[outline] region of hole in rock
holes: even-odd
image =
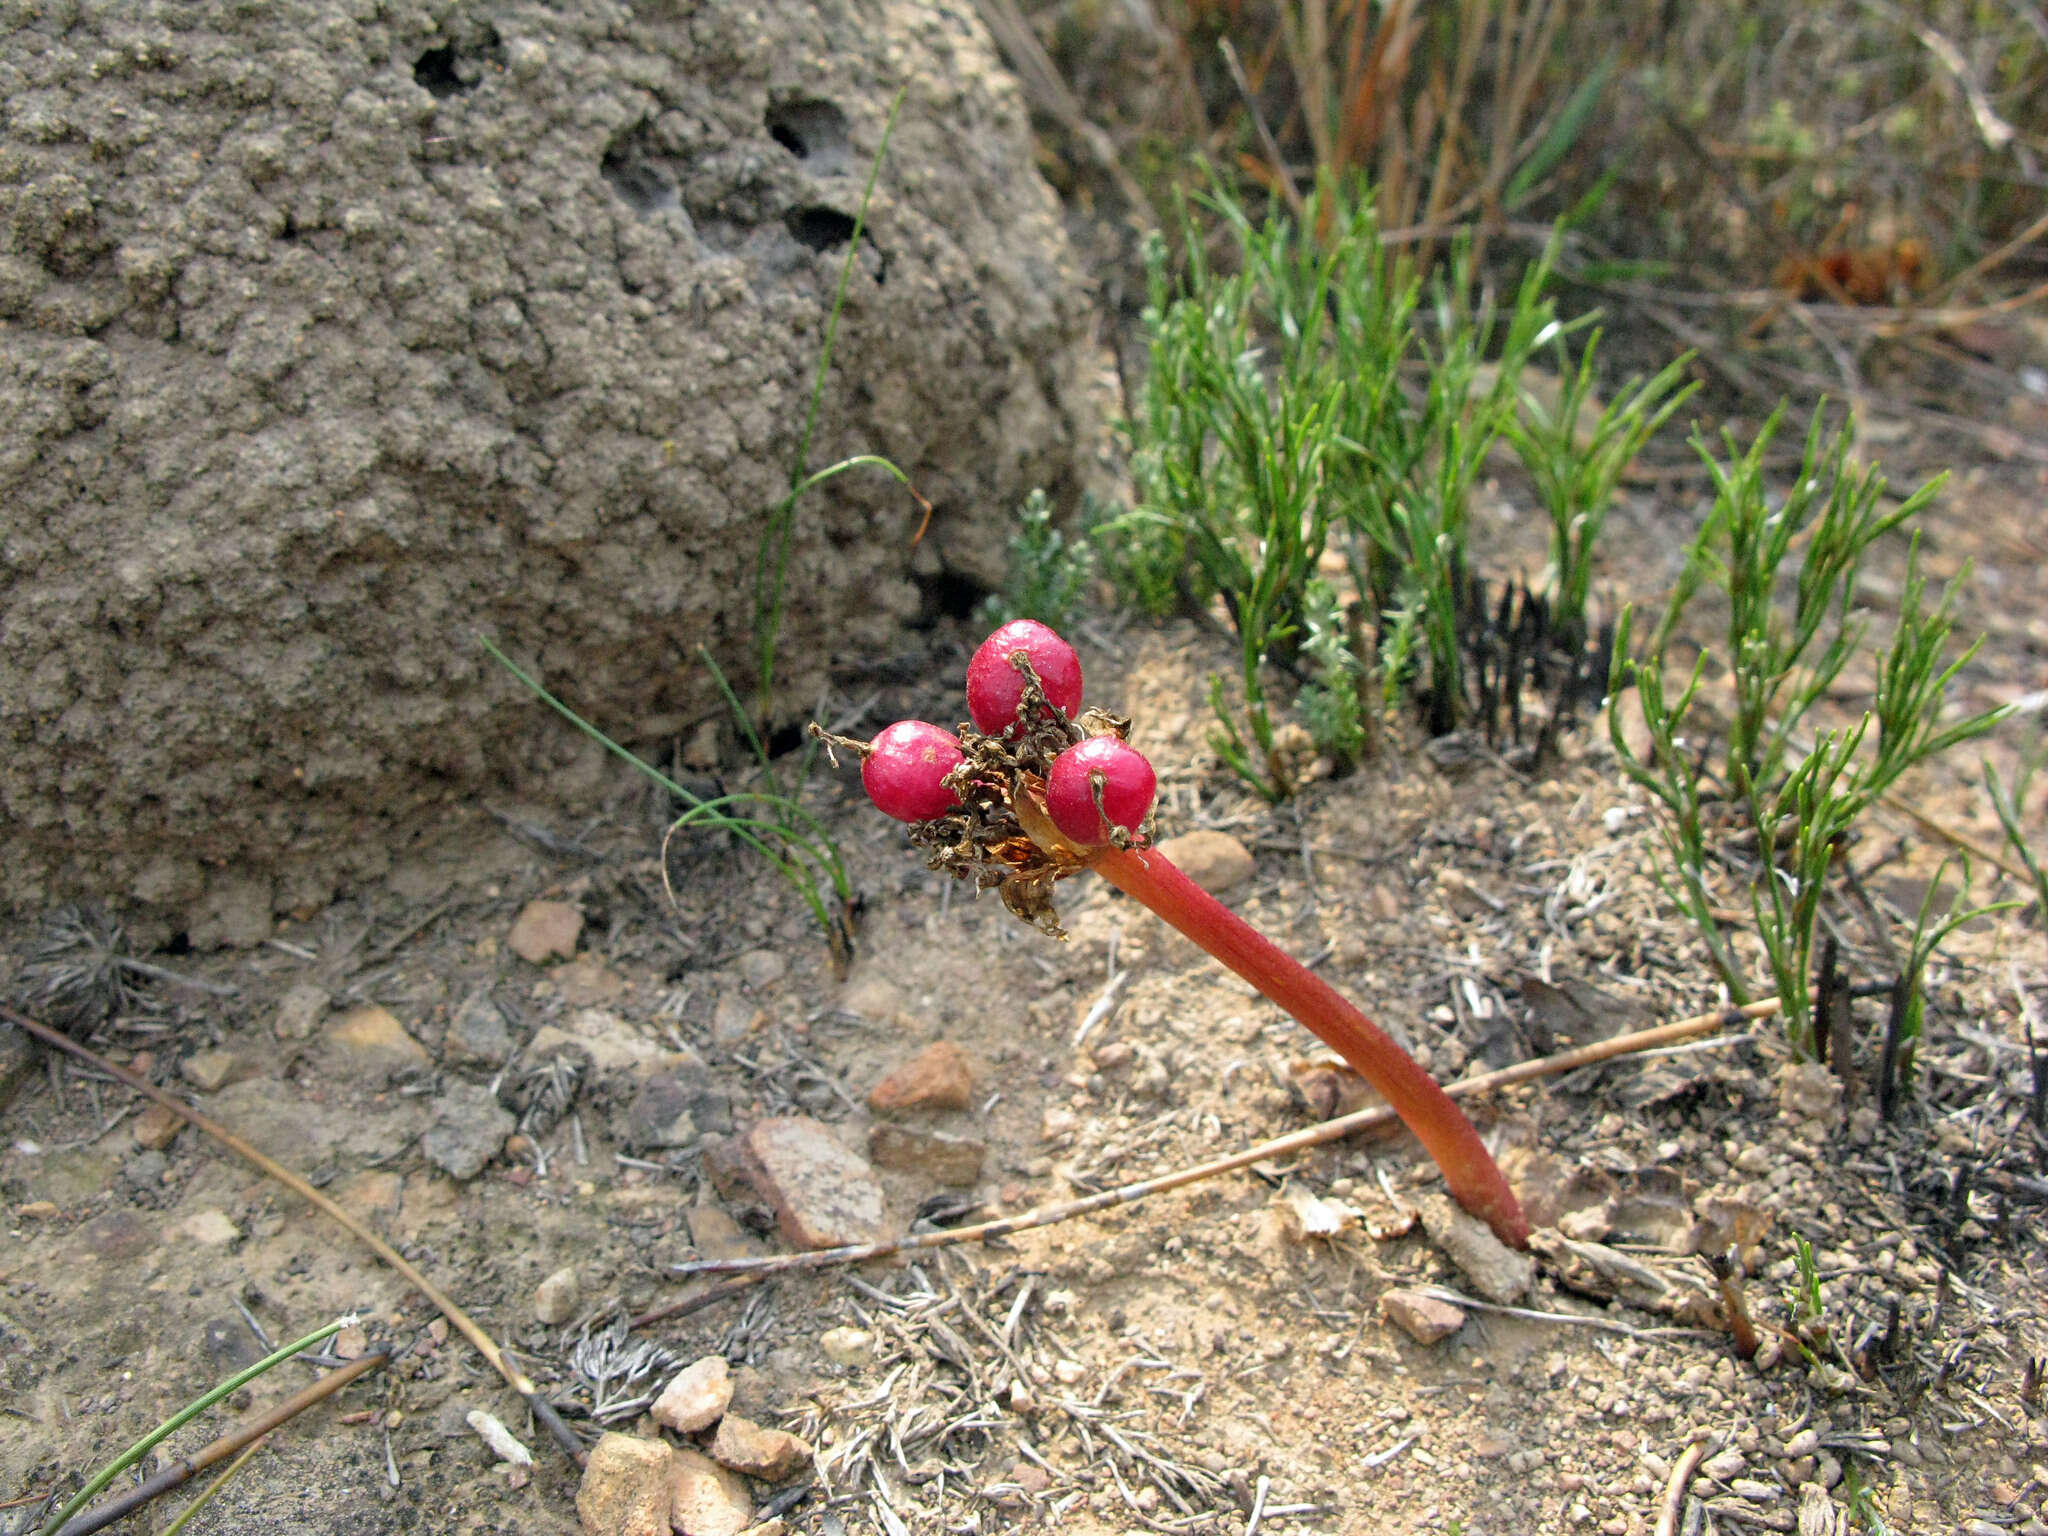
[[[951,571],[942,571],[936,574],[915,577],[922,598],[920,623],[927,626],[945,618],[964,620],[973,618],[990,593],[989,589],[966,575]]]
[[[486,66],[504,64],[504,51],[500,37],[494,27],[484,24],[457,24],[455,37],[440,46],[424,51],[415,61],[413,73],[416,83],[438,99],[445,99],[474,90],[481,83]]]
[[[813,251],[828,251],[844,245],[852,239],[856,222],[853,217],[829,208],[813,206],[795,209],[786,218],[787,227],[798,241]]]
[[[812,99],[798,99],[770,105],[765,117],[765,126],[771,138],[797,158],[829,160],[842,157],[848,148],[847,122],[844,113],[830,102]]]
[[[764,743],[771,758],[777,758],[806,746],[809,739],[806,726],[799,722],[775,729],[768,734]]]
[[[614,141],[601,160],[601,174],[619,196],[641,217],[679,206],[679,193],[674,177],[667,167],[651,155],[647,139],[647,124],[643,122]]]
[[[416,82],[435,96],[443,99],[459,94],[468,88],[456,72],[456,47],[451,43],[422,53],[414,63],[414,77]]]

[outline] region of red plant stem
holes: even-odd
[[[1383,1096],[1441,1168],[1450,1192],[1466,1210],[1486,1221],[1501,1240],[1517,1248],[1526,1247],[1530,1230],[1514,1193],[1469,1120],[1432,1077],[1366,1016],[1321,978],[1288,955],[1199,886],[1155,849],[1140,851],[1109,849],[1090,855],[1090,866],[1263,993],[1335,1050]]]

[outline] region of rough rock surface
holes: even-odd
[[[1384,1292],[1379,1299],[1379,1308],[1383,1317],[1401,1328],[1418,1343],[1429,1346],[1454,1333],[1464,1323],[1467,1315],[1463,1309],[1417,1290],[1396,1288]]]
[[[714,1355],[701,1358],[679,1372],[666,1386],[653,1405],[651,1412],[656,1422],[681,1434],[692,1434],[715,1425],[725,1413],[733,1395],[733,1379],[729,1364],[723,1356]]]
[[[671,1481],[677,1452],[664,1443],[619,1433],[606,1433],[591,1450],[578,1490],[576,1505],[584,1536],[669,1536],[672,1501]]]
[[[516,1124],[515,1117],[501,1105],[488,1087],[459,1080],[449,1081],[434,1106],[435,1119],[421,1139],[421,1150],[428,1160],[460,1182],[474,1178],[501,1150]]]
[[[779,1429],[765,1427],[736,1414],[727,1414],[721,1419],[709,1453],[712,1459],[729,1469],[772,1483],[784,1482],[812,1464],[812,1449],[803,1439]]]
[[[882,1240],[889,1235],[884,1194],[865,1160],[839,1143],[824,1125],[808,1117],[788,1117],[759,1121],[738,1141],[739,1171],[774,1210],[781,1233],[790,1244],[803,1250]]]
[[[930,536],[913,551],[919,508],[885,475],[841,475],[799,507],[777,684],[793,719],[848,650],[884,652],[942,574],[995,578],[1014,507],[1034,483],[1070,491],[1090,468],[1102,389],[1050,193],[1033,170],[1024,109],[967,0],[660,5],[303,0],[90,6],[9,5],[0,35],[0,556],[0,805],[10,826],[0,905],[34,907],[73,890],[102,894],[204,943],[258,943],[276,912],[306,912],[385,869],[407,835],[486,786],[570,799],[587,792],[604,759],[535,704],[474,642],[485,632],[629,741],[667,739],[723,712],[695,646],[747,679],[761,514],[788,486],[837,272],[897,84],[911,83],[851,283],[810,463],[871,451],[893,457],[937,508]]]
[[[933,1043],[885,1075],[868,1094],[868,1106],[879,1113],[919,1108],[963,1110],[971,1105],[973,1084],[972,1065],[959,1044],[943,1040]]]
[[[669,1485],[672,1527],[677,1536],[736,1536],[753,1524],[753,1501],[744,1480],[691,1448],[676,1449],[670,1463]]]

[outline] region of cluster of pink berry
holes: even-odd
[[[1071,646],[1048,626],[1033,620],[1016,620],[999,628],[975,651],[966,672],[966,700],[975,729],[990,737],[1006,740],[1032,724],[1029,679],[1035,677],[1045,707],[1069,725],[1080,712],[1083,687],[1081,663]],[[1156,776],[1149,761],[1114,732],[1087,735],[1056,755],[1045,778],[1046,812],[1062,836],[1081,848],[1101,847],[1128,837],[1148,816],[1156,793]],[[862,784],[876,807],[888,816],[909,824],[950,814],[962,803],[950,779],[966,758],[962,740],[935,724],[915,720],[893,723],[874,737],[862,762]]]

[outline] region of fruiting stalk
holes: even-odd
[[[1466,1116],[1427,1072],[1346,998],[1204,890],[1155,849],[1104,849],[1089,857],[1094,870],[1247,981],[1341,1055],[1387,1101],[1441,1169],[1451,1194],[1466,1210],[1486,1221],[1502,1241],[1518,1248],[1528,1244],[1529,1226],[1503,1174]]]
[[[1017,620],[986,640],[968,665],[968,696],[975,722],[956,738],[928,724],[909,722],[890,727],[872,746],[831,736],[814,723],[814,734],[863,758],[863,780],[878,808],[909,823],[911,841],[926,851],[930,867],[999,891],[1010,912],[1055,937],[1063,937],[1051,895],[1056,881],[1091,867],[1254,986],[1335,1050],[1383,1096],[1438,1165],[1453,1196],[1509,1245],[1527,1246],[1528,1224],[1510,1187],[1468,1119],[1420,1066],[1340,994],[1204,891],[1154,848],[1147,835],[1157,782],[1150,762],[1128,744],[1130,721],[1097,709],[1080,710],[1082,671],[1070,646],[1044,625]],[[933,750],[882,752],[899,734]],[[1057,699],[1040,674],[1041,664],[1056,675]]]

